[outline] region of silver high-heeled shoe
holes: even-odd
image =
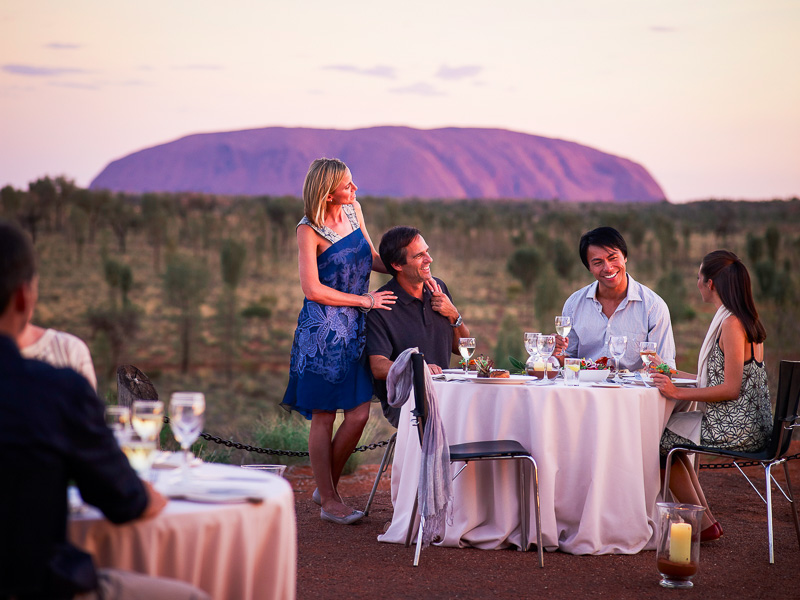
[[[364,517],[364,512],[355,509],[348,515],[344,517],[338,517],[327,512],[323,509],[321,509],[320,514],[321,519],[327,521],[338,524],[347,525],[355,523]]]

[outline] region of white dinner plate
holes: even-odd
[[[610,388],[618,388],[622,387],[622,385],[618,383],[606,382],[596,382],[591,384],[591,387]]]
[[[539,378],[536,377],[523,375],[511,375],[507,378],[501,378],[497,377],[493,378],[479,378],[477,377],[469,379],[469,382],[483,384],[507,384],[505,385],[523,384],[535,381]]]
[[[459,375],[465,375],[464,373],[463,369],[444,369],[443,368],[442,373],[446,374]],[[476,376],[476,371],[469,371],[466,375],[467,376]]]

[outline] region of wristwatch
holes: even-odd
[[[457,320],[453,323],[451,323],[451,327],[456,328],[457,328],[462,325],[463,321],[462,317],[459,313]]]

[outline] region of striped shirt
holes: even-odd
[[[611,337],[617,335],[627,336],[627,349],[620,362],[622,368],[633,370],[641,369],[643,365],[638,350],[638,341],[656,341],[658,355],[674,369],[676,352],[669,311],[663,299],[654,292],[627,275],[628,283],[627,295],[609,319],[603,312],[601,303],[596,298],[598,282],[596,281],[572,294],[565,303],[561,315],[571,316],[572,324],[566,356],[596,359],[603,356],[612,357],[608,345]]]
[[[32,344],[22,349],[21,353],[25,358],[41,360],[56,367],[69,367],[84,376],[96,391],[97,385],[96,374],[89,349],[85,342],[72,334],[52,329],[46,329],[41,338]]]

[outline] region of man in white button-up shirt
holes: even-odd
[[[567,338],[558,337],[556,355],[566,347],[565,356],[596,359],[604,356],[611,357],[609,342],[611,336],[620,335],[627,336],[626,351],[620,362],[620,367],[635,370],[643,367],[638,348],[638,341],[656,341],[658,355],[674,369],[676,352],[668,307],[662,298],[645,286],[637,282],[626,272],[627,246],[621,234],[611,227],[600,227],[584,234],[579,242],[581,259],[596,281],[572,294],[565,303],[561,314],[572,317],[572,330]]]

